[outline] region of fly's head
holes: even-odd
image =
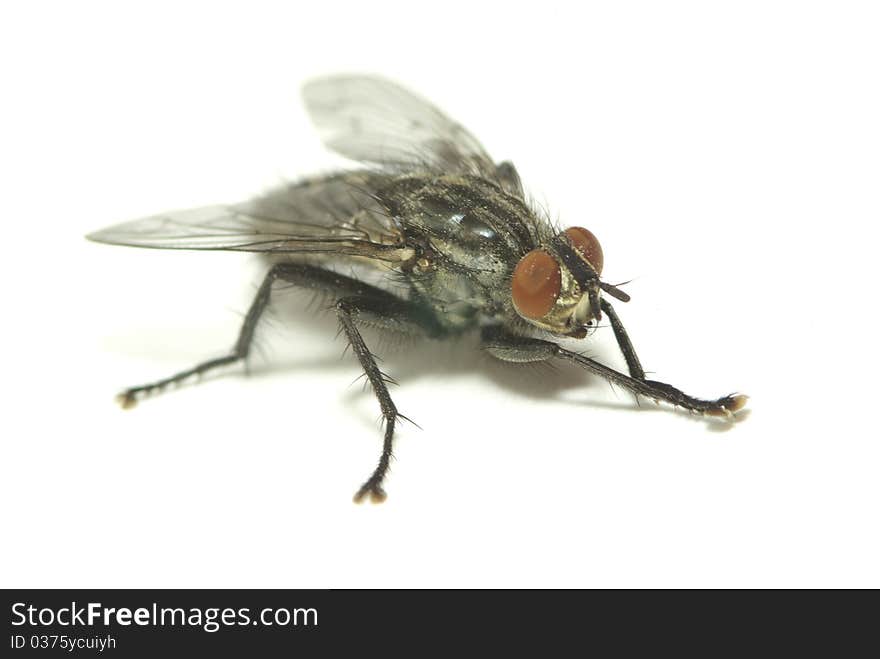
[[[554,334],[576,338],[584,338],[593,324],[601,319],[600,296],[602,291],[622,301],[629,301],[629,296],[612,285],[601,281],[600,277],[604,260],[601,245],[593,233],[581,227],[572,227],[555,236],[548,244],[531,251],[522,257],[514,270],[511,282],[511,294],[514,308],[521,317],[530,323]]]

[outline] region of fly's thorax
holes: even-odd
[[[430,308],[439,323],[448,330],[454,332],[467,330],[475,326],[479,314],[496,305],[492,293],[502,287],[504,279],[500,265],[491,256],[470,254],[457,245],[446,245],[440,243],[435,246],[444,251],[424,250],[416,260],[407,276],[422,305]],[[464,267],[461,263],[469,263],[471,267]]]
[[[497,183],[476,176],[450,175],[410,174],[396,178],[377,192],[377,197],[401,226],[406,235],[414,240],[433,244],[438,252],[449,253],[449,246],[455,246],[467,253],[468,260],[489,252],[503,252],[505,256],[514,257],[525,246],[534,244],[537,232],[534,214],[521,198],[508,193]]]
[[[492,315],[509,308],[510,295],[506,285],[511,266],[527,246],[537,243],[536,218],[522,199],[508,193],[496,183],[478,177],[459,175],[412,174],[396,178],[376,193],[401,228],[407,244],[417,252],[405,272],[426,304],[434,307],[438,317],[451,316],[449,322],[457,327],[473,326],[478,315]]]

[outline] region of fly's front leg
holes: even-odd
[[[647,397],[657,401],[661,400],[697,413],[713,416],[731,417],[733,413],[743,408],[747,400],[747,396],[736,394],[729,395],[713,400],[704,400],[693,397],[668,384],[656,381],[635,378],[619,372],[581,354],[567,350],[554,343],[534,338],[513,336],[498,328],[486,328],[483,333],[483,341],[485,349],[496,358],[506,361],[525,363],[561,359],[578,365],[635,394]]]
[[[354,502],[360,502],[368,496],[373,503],[383,502],[387,497],[382,484],[387,473],[392,455],[394,430],[397,418],[404,418],[398,411],[389,393],[386,383],[388,379],[377,366],[375,357],[367,347],[357,326],[358,322],[368,321],[372,325],[405,332],[424,331],[423,324],[413,312],[413,307],[407,302],[386,295],[381,297],[369,296],[344,297],[336,302],[336,310],[340,324],[373,389],[375,395],[379,402],[385,425],[383,447],[377,466],[371,475],[354,495]]]
[[[645,380],[645,374],[634,348],[622,323],[613,307],[606,299],[602,298],[600,302],[601,309],[608,317],[615,335],[616,340],[626,362],[631,377],[638,380]]]
[[[281,263],[273,266],[266,275],[246,315],[234,347],[227,355],[200,363],[194,367],[155,382],[128,388],[116,397],[123,408],[130,408],[135,406],[138,400],[162,391],[168,387],[225,366],[244,360],[248,357],[257,325],[263,313],[269,304],[274,284],[279,280],[313,290],[329,292],[336,295],[355,295],[381,291],[359,281],[340,274],[310,265],[291,263]]]

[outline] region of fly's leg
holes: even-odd
[[[624,357],[631,377],[637,380],[645,380],[645,374],[634,348],[625,329],[616,312],[610,303],[606,299],[602,298],[600,302],[601,309],[608,317],[615,335],[616,340],[620,350]]]
[[[383,290],[360,281],[322,268],[303,264],[283,263],[272,267],[264,279],[245,318],[235,345],[229,355],[204,362],[192,368],[157,382],[128,389],[118,396],[123,407],[132,407],[139,398],[162,390],[168,386],[232,363],[243,360],[247,357],[260,316],[269,304],[274,283],[280,280],[300,287],[329,293],[337,300],[335,306],[340,325],[369,380],[379,402],[386,425],[382,452],[376,469],[355,495],[354,500],[358,503],[368,496],[374,502],[384,501],[386,495],[382,486],[392,455],[394,427],[398,418],[405,418],[397,412],[386,385],[389,378],[378,369],[374,356],[367,347],[357,327],[358,322],[368,321],[371,325],[403,334],[433,336],[438,334],[439,328],[414,305]]]
[[[561,359],[578,365],[635,394],[647,397],[657,401],[661,400],[696,413],[717,416],[730,417],[737,411],[743,408],[747,401],[747,397],[739,394],[733,394],[713,400],[704,400],[693,397],[666,383],[632,377],[619,372],[581,354],[567,350],[554,343],[534,338],[513,336],[498,328],[493,327],[484,329],[482,338],[485,349],[496,358],[506,361],[525,363],[547,361],[554,359]]]
[[[367,497],[374,503],[381,503],[387,497],[382,484],[387,473],[392,455],[394,430],[397,418],[405,418],[398,411],[389,393],[386,382],[390,380],[377,366],[375,357],[366,345],[357,326],[359,322],[367,321],[371,325],[410,333],[428,329],[423,320],[419,319],[412,304],[384,294],[382,297],[370,296],[345,297],[336,302],[336,311],[340,324],[371,385],[380,406],[385,425],[383,445],[378,464],[371,475],[354,495],[354,501],[359,503]]]
[[[133,408],[140,399],[160,392],[171,386],[222,367],[244,360],[248,357],[257,325],[262,314],[269,304],[274,284],[278,280],[315,290],[329,292],[338,296],[349,295],[382,294],[392,296],[367,284],[331,271],[309,265],[292,263],[281,263],[273,266],[266,275],[245,317],[236,342],[230,353],[224,356],[206,361],[191,368],[155,382],[129,388],[118,395],[117,399],[123,408]]]
[[[273,267],[266,275],[246,315],[237,340],[231,352],[224,356],[203,362],[191,368],[154,382],[129,388],[118,395],[117,400],[123,408],[129,409],[135,406],[140,399],[164,391],[167,387],[181,383],[195,376],[201,376],[208,372],[227,365],[242,361],[247,358],[257,325],[261,315],[269,303],[272,287],[282,266],[278,265]]]

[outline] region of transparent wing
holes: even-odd
[[[161,249],[217,250],[288,253],[331,253],[393,261],[400,260],[401,236],[395,223],[374,199],[372,189],[378,182],[375,174],[351,173],[311,180],[279,188],[243,204],[205,207],[164,213],[115,225],[88,235],[89,240],[112,244]]]
[[[495,179],[496,171],[492,160],[474,136],[423,98],[386,79],[374,76],[340,75],[311,80],[303,88],[303,98],[310,116],[328,148],[348,158],[363,162],[378,164],[400,170],[419,168],[446,173],[469,173]]]

